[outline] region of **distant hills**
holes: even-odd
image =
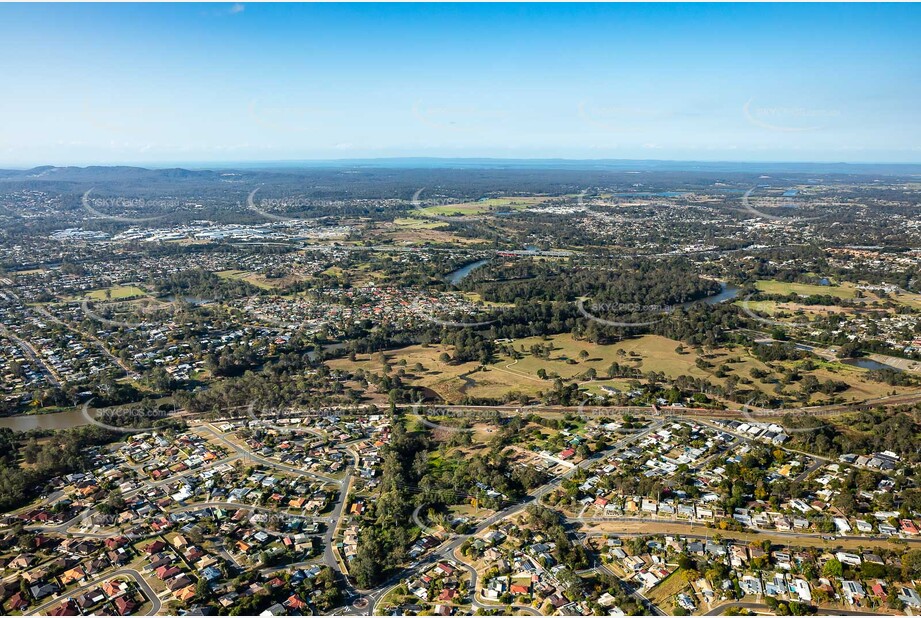
[[[860,163],[762,162],[642,160],[620,159],[508,159],[486,158],[384,158],[319,161],[293,161],[236,163],[232,166],[239,169],[343,167],[482,169],[546,169],[600,171],[668,171],[701,172],[777,173],[834,174],[863,174],[908,175],[921,174],[921,164]]]
[[[132,181],[196,178],[200,179],[219,178],[222,172],[207,170],[193,170],[181,168],[149,168],[125,166],[104,166],[70,167],[41,166],[25,170],[0,170],[0,179],[11,180],[23,180],[74,181],[78,182],[95,181],[103,182],[110,181]]]
[[[543,170],[635,172],[682,172],[772,174],[810,174],[910,176],[921,175],[921,164],[866,163],[752,162],[716,162],[600,159],[596,160],[552,159],[428,158],[384,158],[371,159],[240,162],[203,164],[199,163],[165,167],[106,166],[68,167],[42,166],[24,170],[0,169],[0,180],[17,181],[98,182],[114,181],[127,182],[201,180],[217,180],[228,177],[228,172],[256,172],[260,175],[273,172],[289,175],[299,170],[336,169],[398,169]]]

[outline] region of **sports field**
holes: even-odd
[[[137,286],[113,286],[112,287],[93,291],[86,294],[87,298],[100,301],[109,300],[123,300],[146,296],[146,292],[138,287]]]

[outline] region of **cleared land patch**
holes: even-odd
[[[601,345],[574,339],[569,333],[550,337],[530,337],[513,341],[510,345],[524,356],[517,359],[500,353],[494,362],[482,368],[478,362],[454,363],[441,360],[441,353],[454,354],[450,347],[416,345],[386,352],[386,358],[392,374],[404,370],[402,378],[406,383],[430,389],[448,403],[459,403],[465,396],[502,399],[516,392],[533,396],[552,390],[554,376],[578,382],[588,393],[603,395],[603,387],[612,387],[622,392],[630,390],[632,380],[627,378],[607,378],[607,372],[612,363],[635,368],[644,376],[650,372],[662,373],[671,380],[682,375],[705,379],[714,384],[725,385],[731,375],[750,383],[739,386],[772,394],[785,369],[796,368],[801,375],[812,375],[822,383],[830,380],[847,384],[848,388],[836,395],[848,401],[857,401],[910,391],[911,387],[896,387],[866,379],[867,370],[843,363],[814,360],[814,368],[806,369],[804,361],[762,362],[742,347],[698,350],[686,345],[679,353],[680,342],[656,335],[646,335],[611,345]],[[355,361],[336,359],[328,362],[331,368],[354,371],[360,369],[382,375],[384,367],[380,354],[356,354]],[[553,346],[548,358],[534,356],[530,351],[533,345]],[[784,385],[783,394],[790,398],[798,397],[799,381]],[[827,395],[817,391],[804,403],[815,404],[827,399]],[[752,369],[769,375],[763,379],[752,378]],[[585,379],[588,369],[595,369],[596,379]],[[538,376],[541,369],[548,375],[547,380]],[[645,376],[636,380],[644,384]]]
[[[426,207],[420,210],[424,215],[440,215],[445,216],[481,214],[493,211],[520,210],[548,201],[551,197],[541,196],[528,196],[526,197],[514,197],[492,198],[479,201]]]

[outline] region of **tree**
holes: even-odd
[[[849,341],[840,347],[836,355],[839,358],[856,358],[862,355],[859,343],[853,341]]]
[[[354,577],[359,588],[366,589],[374,587],[378,582],[383,573],[383,562],[378,543],[368,540],[359,544],[357,555],[350,566],[350,573]]]
[[[204,577],[200,577],[196,585],[196,596],[199,601],[204,601],[209,598],[211,591],[210,587],[207,581]]]
[[[841,562],[836,558],[832,558],[824,565],[823,570],[823,574],[827,576],[834,577],[843,577],[843,566]]]
[[[921,578],[921,549],[916,549],[908,552],[902,557],[902,572],[903,578],[907,581]]]

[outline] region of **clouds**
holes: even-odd
[[[212,8],[201,12],[201,15],[208,17],[224,17],[236,15],[243,13],[245,10],[245,4],[241,3],[234,3],[227,6],[220,6],[217,8]]]

